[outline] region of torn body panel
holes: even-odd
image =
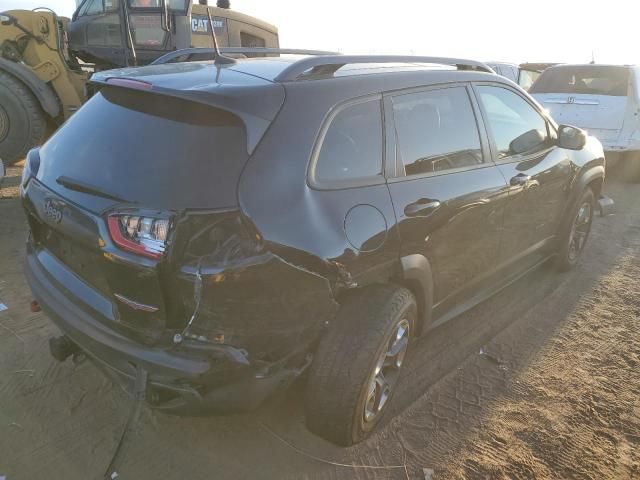
[[[276,361],[304,345],[308,345],[314,341],[327,321],[331,320],[337,310],[337,304],[333,298],[331,285],[328,279],[315,272],[288,262],[278,255],[266,251],[251,257],[221,265],[213,254],[183,267],[179,279],[181,292],[185,302],[185,311],[193,311],[193,320],[185,332],[185,337],[199,339],[214,343],[222,343],[246,350],[251,360]],[[194,294],[198,289],[199,275],[201,279],[200,297]]]

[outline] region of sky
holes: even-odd
[[[570,0],[539,0],[531,2],[492,0],[448,0],[443,1],[411,0],[382,1],[378,0],[325,1],[315,0],[231,0],[231,8],[275,24],[279,29],[281,47],[322,49],[358,54],[413,54],[460,57],[486,61],[587,63],[594,57],[598,63],[640,63],[640,43],[637,38],[640,27],[640,3],[635,0],[580,1]],[[0,0],[0,11],[17,8],[50,7],[63,16],[72,16],[76,0]],[[208,0],[212,6],[216,0]]]

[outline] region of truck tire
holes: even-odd
[[[572,214],[568,216],[566,222],[562,227],[562,232],[560,236],[560,242],[557,254],[556,263],[557,270],[566,271],[573,269],[577,264],[585,245],[589,235],[594,214],[596,199],[593,191],[590,187],[586,187],[573,208]]]
[[[41,144],[45,138],[47,126],[46,118],[37,100],[27,87],[13,76],[5,72],[0,71],[0,156],[6,165],[10,165],[23,158],[30,149]]]
[[[308,377],[305,405],[307,427],[314,433],[339,445],[348,446],[362,441],[380,421],[384,414],[395,389],[409,344],[416,328],[417,310],[416,301],[412,293],[405,288],[391,285],[376,285],[357,292],[342,305],[333,324],[318,346]]]

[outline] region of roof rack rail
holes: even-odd
[[[335,56],[323,56],[306,58],[293,63],[283,70],[274,80],[278,82],[294,81],[301,78],[322,75],[330,75],[334,73],[340,68],[348,64],[383,63],[426,63],[455,66],[460,70],[473,70],[490,73],[495,73],[490,67],[481,62],[457,58],[399,55],[359,55],[355,56],[337,55]]]
[[[295,49],[267,48],[253,47],[225,47],[219,49],[222,54],[232,55],[261,54],[274,55],[278,54],[283,55],[310,55],[317,56],[321,55],[340,56],[337,52],[315,50]],[[153,61],[151,65],[156,65],[168,63],[175,59],[184,56],[188,58],[182,62],[194,61],[190,57],[195,56],[213,60],[216,52],[214,48],[200,47],[191,47],[169,52]]]

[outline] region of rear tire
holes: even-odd
[[[23,158],[30,149],[41,144],[45,138],[47,127],[46,119],[38,101],[26,86],[10,74],[0,71],[0,156],[7,165],[11,165]]]
[[[556,260],[556,266],[559,271],[567,271],[573,269],[577,264],[587,241],[590,232],[595,210],[595,195],[592,189],[587,186],[572,209],[572,214],[568,216],[562,232],[560,236],[560,243]]]
[[[416,330],[417,306],[413,294],[402,286],[380,285],[363,289],[345,302],[338,313],[334,323],[318,347],[309,373],[305,404],[307,426],[313,432],[338,445],[347,446],[355,444],[366,438],[383,417],[396,386],[411,337]]]

